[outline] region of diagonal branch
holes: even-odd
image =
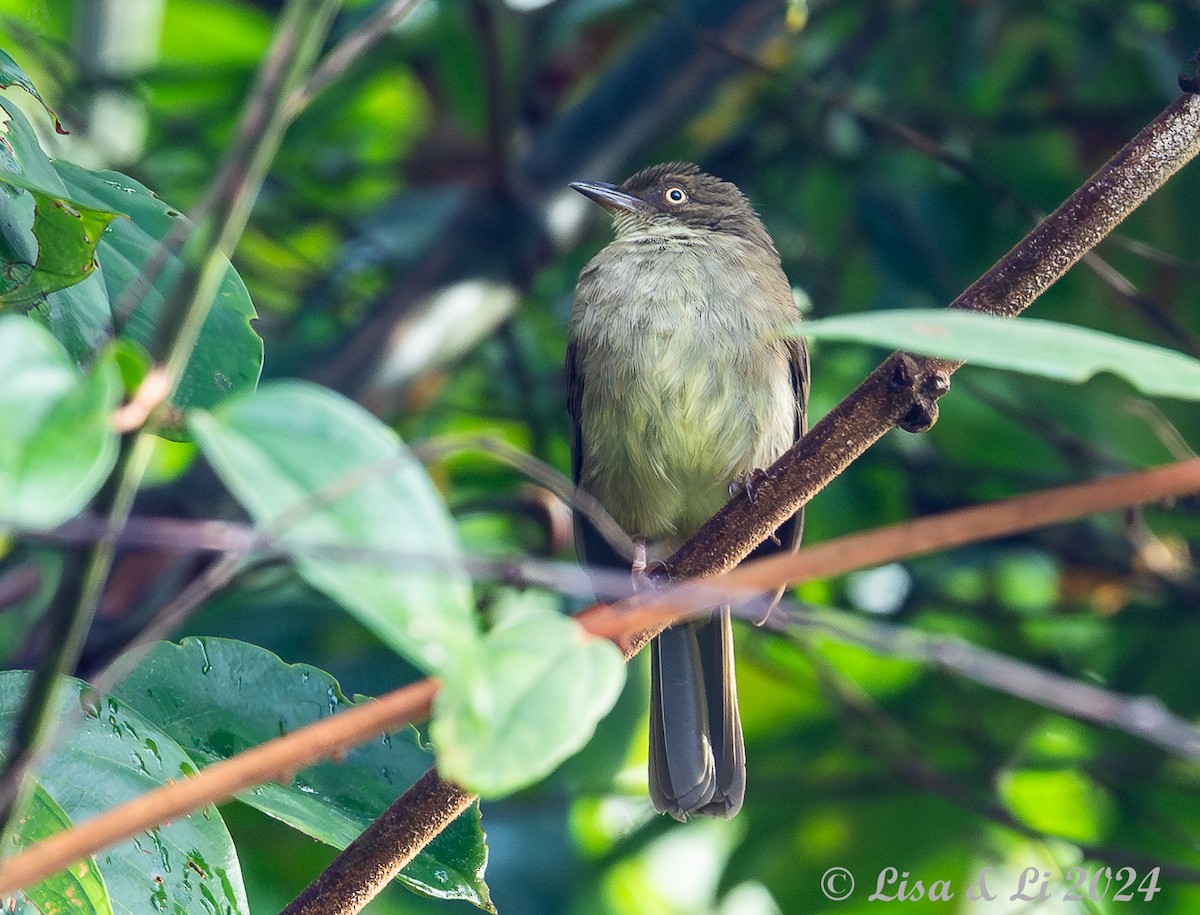
[[[839,539],[802,552],[753,561],[726,575],[611,605],[598,605],[579,619],[591,633],[623,643],[649,626],[662,626],[708,610],[715,602],[744,600],[795,580],[821,577],[956,546],[990,536],[1008,535],[1130,505],[1200,492],[1200,458],[948,513]],[[284,780],[314,762],[337,757],[357,745],[426,717],[438,682],[426,679],[310,725],[208,767],[193,776],[159,788],[29,847],[0,863],[0,896],[32,884],[113,843],[272,779]],[[788,618],[792,623],[828,628],[836,637],[857,641],[872,650],[925,660],[1004,692],[1045,704],[1090,722],[1120,728],[1187,759],[1200,760],[1200,729],[1153,702],[1077,683],[955,639],[807,614]],[[459,802],[474,800],[449,783],[421,781],[393,805],[388,828],[373,831],[369,850],[360,845],[339,867],[362,874],[367,882],[399,869],[452,820]],[[322,877],[362,899],[351,872]],[[424,825],[416,831],[394,812],[403,809]],[[1053,703],[1045,696],[1065,686],[1069,689]]]
[[[727,504],[665,563],[672,580],[711,575],[732,568],[878,439],[895,426],[918,432],[935,422],[938,397],[948,389],[948,378],[962,363],[896,353],[886,360],[767,471],[766,478],[756,486],[755,500],[736,499]],[[1010,317],[1020,313],[1200,150],[1200,95],[1184,94],[1175,101],[950,306]]]
[[[455,785],[439,778],[436,768],[431,768],[333,861],[280,915],[351,915],[358,912],[400,873],[403,868],[447,825],[472,805],[478,798]]]

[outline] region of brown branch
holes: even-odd
[[[877,440],[896,425],[917,432],[936,420],[936,401],[960,363],[894,353],[768,470],[765,479],[757,485],[755,500],[734,499],[712,518],[665,563],[672,580],[706,576],[731,569]],[[1173,174],[1200,151],[1200,95],[1182,95],[1145,128],[1091,178],[950,306],[1010,317],[1020,313]]]
[[[1023,496],[937,514],[809,546],[797,553],[782,553],[749,562],[714,577],[687,582],[663,592],[608,605],[598,605],[579,617],[591,633],[618,641],[641,629],[660,630],[699,608],[732,599],[750,599],[785,586],[1025,532],[1079,518],[1200,492],[1200,458],[1141,471],[1045,490]]]
[[[1153,469],[1056,489],[921,519],[820,544],[804,551],[750,562],[722,576],[611,605],[599,605],[578,618],[591,633],[625,644],[636,633],[706,611],[712,604],[775,591],[783,583],[827,576],[961,545],[975,540],[1009,535],[1095,513],[1200,492],[1200,458]],[[266,743],[113,808],[67,831],[40,842],[0,863],[0,896],[32,884],[113,843],[272,779],[287,780],[295,772],[318,761],[341,756],[357,744],[426,717],[437,681],[424,680]],[[1059,685],[1062,678],[953,640],[935,637],[885,639],[878,634],[855,635],[855,628],[844,620],[831,630],[844,637],[862,641],[882,652],[918,657],[1005,691],[1047,705],[1047,685]],[[1188,758],[1200,758],[1200,729],[1146,702],[1089,686],[1083,707],[1054,705],[1069,714],[1121,728]],[[458,789],[427,786],[393,804],[427,825],[418,831],[425,842],[451,822],[449,800]],[[401,866],[418,850],[413,841],[380,828],[375,844],[396,846],[400,851],[381,850],[372,867],[377,874],[387,867],[382,861],[390,856]],[[339,887],[353,880],[352,867],[347,875],[328,876]],[[385,814],[397,828],[402,818]]]
[[[471,806],[476,798],[455,785],[440,779],[435,769],[430,769],[332,862],[280,915],[351,915],[360,911],[372,899],[446,826]]]

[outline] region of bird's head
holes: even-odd
[[[697,165],[677,162],[651,166],[636,173],[620,185],[581,181],[573,182],[569,185],[613,214],[618,237],[636,232],[653,234],[657,232],[670,233],[683,227],[698,233],[722,233],[736,236],[774,251],[774,245],[751,205],[735,185],[702,171]]]

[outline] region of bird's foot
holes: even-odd
[[[769,477],[767,471],[761,468],[753,468],[739,480],[734,480],[729,484],[728,491],[731,499],[744,495],[753,506],[756,502],[757,490]]]
[[[770,478],[768,472],[761,468],[754,468],[741,479],[730,482],[728,489],[731,500],[743,495],[752,505],[756,504],[758,487]],[[776,545],[781,545],[778,537],[773,533],[770,538]]]
[[[635,593],[655,591],[661,586],[661,576],[666,567],[664,563],[658,560],[651,562],[647,561],[645,540],[641,538],[634,538],[634,553],[631,571]]]
[[[640,592],[651,590],[651,583],[647,571],[647,562],[646,543],[644,538],[638,537],[634,539],[634,552],[631,570],[634,592]]]

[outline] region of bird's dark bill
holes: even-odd
[[[646,203],[639,198],[624,192],[616,185],[599,182],[576,181],[570,183],[570,187],[592,200],[610,212],[614,213],[623,212],[635,212],[645,207]]]

